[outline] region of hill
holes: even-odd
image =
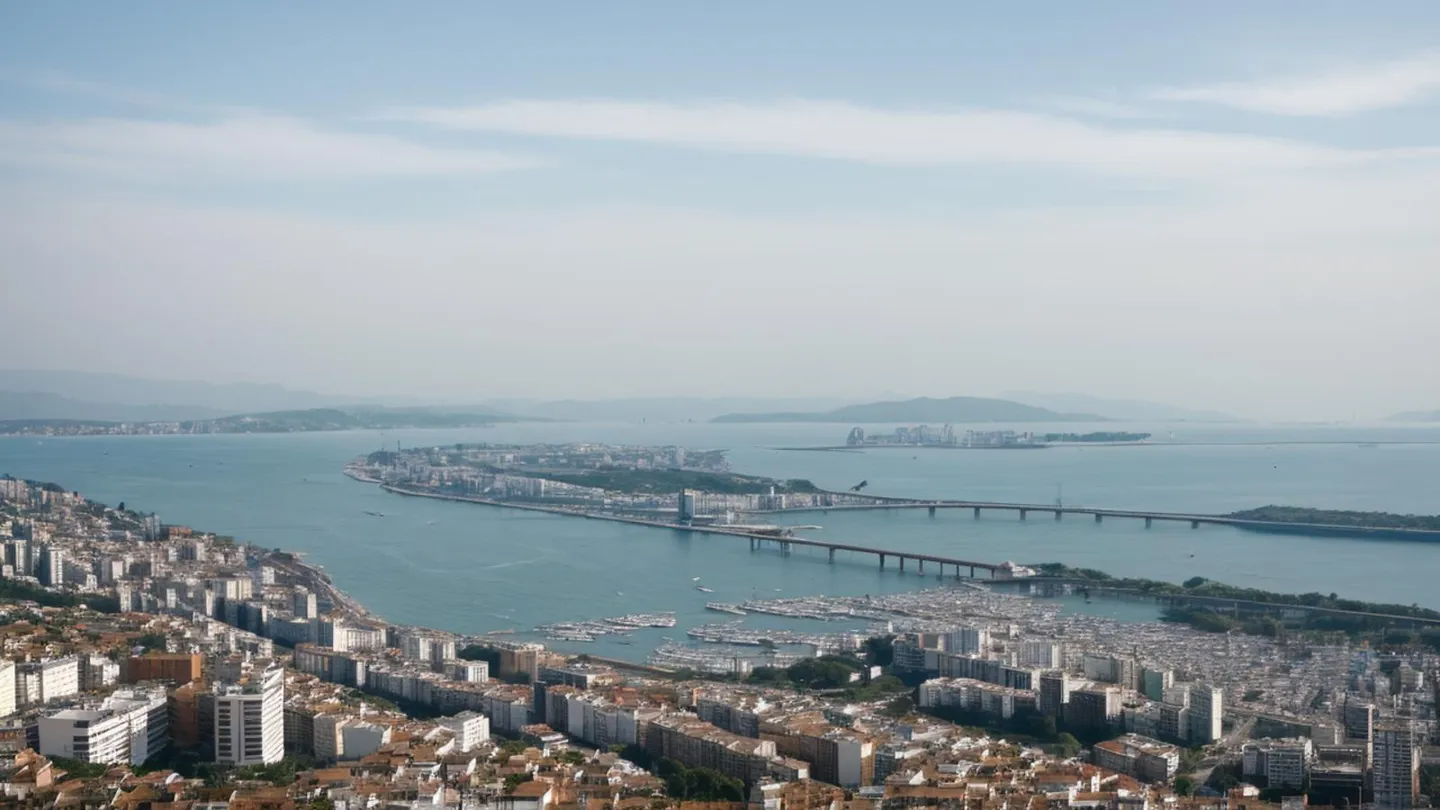
[[[1094,413],[1113,420],[1144,422],[1166,422],[1173,421],[1196,422],[1230,422],[1241,421],[1238,417],[1224,412],[1186,407],[1141,400],[1103,398],[1077,393],[1044,393],[1023,391],[1005,392],[1002,397],[1033,406],[1063,412]]]
[[[1440,422],[1440,410],[1435,410],[1431,411],[1411,411],[1399,413],[1388,417],[1386,421],[1395,422]]]
[[[967,423],[990,422],[1084,422],[1107,421],[1101,416],[1082,413],[1063,413],[1007,400],[971,397],[953,397],[941,399],[924,397],[915,399],[852,405],[821,412],[734,413],[717,417],[711,421],[729,423],[787,422],[886,423]]]
[[[155,406],[201,408],[213,415],[340,407],[365,403],[380,404],[375,398],[330,395],[286,388],[279,385],[243,383],[218,384],[196,381],[153,380],[119,374],[49,370],[0,370],[0,391],[44,393],[84,402],[131,406]],[[97,416],[78,416],[73,418],[108,418]],[[66,418],[53,414],[45,414],[51,418]],[[129,420],[130,416],[119,416],[120,421]]]
[[[76,399],[50,392],[0,390],[0,420],[73,420],[126,422],[206,419],[225,415],[231,412],[197,405],[146,404],[142,405],[109,402],[98,402]]]
[[[743,412],[759,412],[789,410],[806,411],[831,409],[854,401],[829,398],[662,397],[598,400],[569,400],[547,401],[520,399],[499,399],[482,402],[480,407],[508,413],[554,420],[584,422],[664,422],[707,421],[724,414]]]

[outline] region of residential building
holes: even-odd
[[[16,668],[15,662],[8,660],[0,660],[0,717],[7,717],[15,713],[17,709]]]
[[[1242,748],[1242,769],[1244,778],[1257,780],[1265,787],[1286,789],[1299,791],[1304,788],[1310,765],[1314,758],[1314,748],[1310,738],[1294,738],[1285,740],[1265,739],[1246,742]]]
[[[199,654],[183,654],[151,653],[146,655],[132,657],[125,660],[120,679],[126,683],[137,683],[143,681],[168,681],[181,685],[202,679],[203,656]]]
[[[1113,725],[1121,713],[1121,690],[1116,687],[1089,687],[1071,692],[1065,716],[1066,720],[1077,727],[1094,730],[1102,730]]]
[[[278,666],[272,666],[261,672],[252,673],[246,682],[217,685],[214,691],[215,702],[214,731],[216,761],[236,765],[274,764],[284,758],[284,669]]]
[[[1126,734],[1116,739],[1098,743],[1092,749],[1093,761],[1095,765],[1129,775],[1145,782],[1164,782],[1170,780],[1179,769],[1179,747],[1136,734]]]
[[[1140,691],[1151,700],[1159,702],[1164,700],[1164,691],[1174,686],[1174,675],[1171,669],[1158,669],[1146,666],[1142,668],[1140,678]]]
[[[1039,711],[1047,717],[1058,718],[1062,716],[1070,699],[1070,682],[1066,672],[1057,669],[1045,672],[1041,675],[1038,697],[1038,703]]]
[[[163,689],[147,690],[120,690],[105,700],[100,707],[92,709],[67,709],[39,718],[40,752],[51,757],[64,757],[97,764],[141,764],[168,745],[168,724],[166,695]]]
[[[1419,770],[1421,758],[1421,743],[1413,727],[1408,724],[1392,724],[1375,728],[1373,735],[1373,790],[1375,807],[1381,810],[1396,810],[1414,807],[1419,796]]]
[[[1059,642],[1041,641],[1026,641],[1019,644],[1016,649],[1016,661],[1019,667],[1044,669],[1048,670],[1064,666],[1064,655],[1062,646]]]
[[[1196,683],[1189,686],[1190,702],[1189,725],[1190,729],[1189,740],[1195,744],[1208,744],[1218,741],[1223,735],[1222,721],[1223,705],[1223,692],[1219,688],[1203,684]]]
[[[986,628],[963,627],[946,634],[945,639],[945,650],[952,653],[969,654],[981,653],[989,649],[990,643],[990,633]]]
[[[466,711],[451,717],[441,718],[438,722],[444,727],[454,732],[456,749],[460,752],[467,752],[484,743],[490,739],[490,730],[489,719],[483,715],[473,711]]]
[[[79,660],[76,655],[59,658],[17,663],[15,673],[15,692],[17,705],[21,707],[29,705],[44,704],[54,700],[75,696],[80,690]]]
[[[777,755],[774,741],[747,738],[722,730],[691,715],[671,715],[653,720],[645,739],[645,748],[653,757],[673,759],[689,767],[707,767],[752,786],[767,775],[770,760]]]

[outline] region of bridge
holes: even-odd
[[[945,556],[896,550],[891,549],[787,536],[747,534],[733,531],[713,531],[718,534],[730,534],[748,537],[752,551],[760,549],[767,543],[775,544],[783,555],[789,556],[795,546],[825,549],[828,553],[829,561],[833,564],[837,550],[878,557],[879,567],[885,569],[889,560],[897,561],[899,572],[905,572],[907,561],[915,563],[917,573],[924,574],[927,561],[934,566],[937,574],[943,578],[946,566],[954,566],[956,578],[961,578],[961,569],[969,569],[969,578],[974,578],[977,571],[986,571],[991,579],[996,579],[998,572],[1004,565]]]
[[[1026,520],[1032,513],[1050,515],[1058,522],[1066,515],[1091,516],[1097,524],[1107,518],[1143,520],[1148,529],[1156,521],[1189,523],[1192,529],[1206,525],[1222,525],[1261,531],[1340,536],[1370,536],[1433,541],[1440,541],[1440,530],[1334,524],[1268,521],[1216,515],[1064,505],[981,501],[884,499],[878,502],[775,510],[765,510],[764,514],[816,512],[870,511],[904,509],[927,509],[932,517],[939,510],[971,510],[977,519],[986,511],[1015,512],[1020,520]]]

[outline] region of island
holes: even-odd
[[[721,423],[828,422],[853,423],[921,423],[1062,422],[1103,422],[1108,420],[1095,414],[1059,412],[1002,399],[971,397],[930,398],[924,397],[901,401],[889,401],[845,406],[828,411],[818,412],[734,413],[719,416],[710,421]]]
[[[1440,516],[1403,514],[1369,511],[1335,510],[1273,505],[1267,505],[1258,508],[1233,512],[1226,516],[1234,519],[1279,524],[1281,529],[1285,523],[1305,527],[1320,525],[1335,527],[1352,527],[1369,529],[1413,530],[1440,531]]]

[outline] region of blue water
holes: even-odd
[[[736,471],[810,479],[825,487],[846,488],[865,479],[874,494],[1052,502],[1061,490],[1065,503],[1217,513],[1269,503],[1440,514],[1440,444],[1357,447],[1359,441],[1440,441],[1440,428],[1187,426],[1151,429],[1187,441],[1272,442],[1252,445],[1058,448],[1027,452],[883,449],[828,453],[781,451],[780,446],[835,444],[848,428],[840,425],[583,424],[557,423],[460,430],[172,437],[0,438],[0,473],[56,482],[102,501],[159,513],[164,519],[304,553],[325,567],[339,585],[386,619],[465,632],[532,627],[539,623],[673,609],[680,626],[637,636],[633,648],[606,642],[588,647],[597,653],[636,657],[663,634],[680,639],[686,626],[730,618],[703,610],[706,600],[740,601],[755,596],[882,593],[938,584],[936,578],[880,570],[869,557],[826,562],[823,553],[752,551],[740,540],[391,495],[343,476],[339,470],[353,456],[399,441],[406,447],[480,441],[596,441],[728,449]],[[791,522],[824,526],[814,536],[983,560],[1056,561],[1177,582],[1194,575],[1281,591],[1315,591],[1440,608],[1440,544],[1255,534],[1233,529],[1112,520],[1100,525],[1078,516],[1057,524],[1048,514],[1028,519],[943,510],[933,518],[922,510],[795,515]],[[1071,606],[1132,619],[1154,614],[1142,604]],[[695,575],[715,593],[694,590]],[[1327,445],[1285,444],[1297,441],[1334,441]]]

